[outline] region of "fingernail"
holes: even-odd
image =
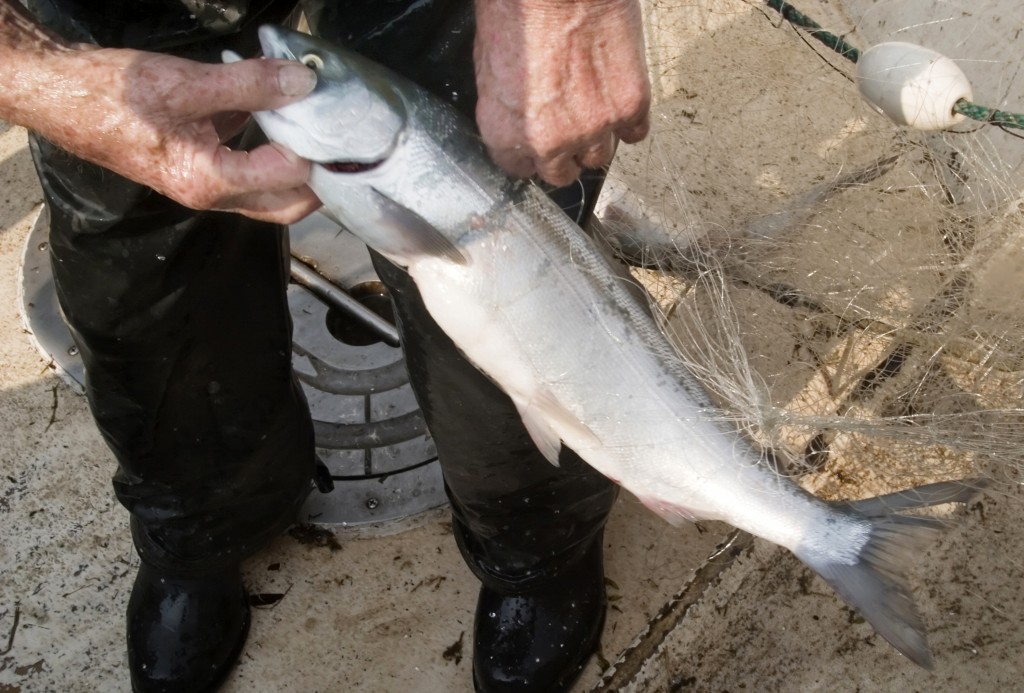
[[[311,92],[315,86],[317,81],[316,75],[313,71],[298,63],[293,62],[282,66],[278,69],[278,82],[280,91],[284,96],[293,97],[299,97],[304,96]]]

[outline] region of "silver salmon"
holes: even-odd
[[[589,239],[533,183],[510,179],[493,165],[471,123],[421,88],[358,55],[286,29],[264,26],[259,33],[265,56],[300,61],[316,71],[319,81],[311,94],[299,102],[254,116],[268,137],[314,162],[309,182],[329,215],[412,276],[433,318],[467,357],[511,397],[536,445],[553,464],[563,444],[668,520],[721,520],[789,549],[822,577],[888,641],[918,665],[931,666],[925,631],[902,571],[907,548],[944,525],[939,519],[902,514],[906,510],[953,502],[968,502],[975,494],[975,482],[949,481],[858,502],[827,502],[812,495],[765,462],[765,454],[724,423],[703,386],[685,366],[644,305]]]

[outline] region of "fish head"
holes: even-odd
[[[312,92],[301,100],[274,110],[254,113],[257,121],[270,139],[284,145],[302,157],[329,167],[355,171],[382,163],[397,149],[406,126],[408,108],[393,84],[393,80],[384,69],[356,54],[334,46],[306,34],[275,26],[265,25],[259,28],[259,37],[265,57],[298,61],[316,72],[317,82]]]

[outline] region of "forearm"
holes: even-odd
[[[0,0],[0,93],[0,119],[20,125],[30,125],[38,111],[33,96],[39,92],[44,75],[41,68],[55,56],[75,49],[60,37],[39,25],[18,0]]]
[[[0,119],[28,128],[79,154],[85,154],[81,147],[75,146],[77,131],[83,128],[82,118],[88,118],[88,89],[82,81],[82,57],[95,47],[73,44],[38,24],[18,0],[0,0],[0,115]],[[95,141],[97,133],[93,132],[85,139]]]

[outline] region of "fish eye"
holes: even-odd
[[[314,53],[308,53],[301,57],[300,62],[307,67],[316,71],[322,70],[324,67],[324,62],[322,57]]]

